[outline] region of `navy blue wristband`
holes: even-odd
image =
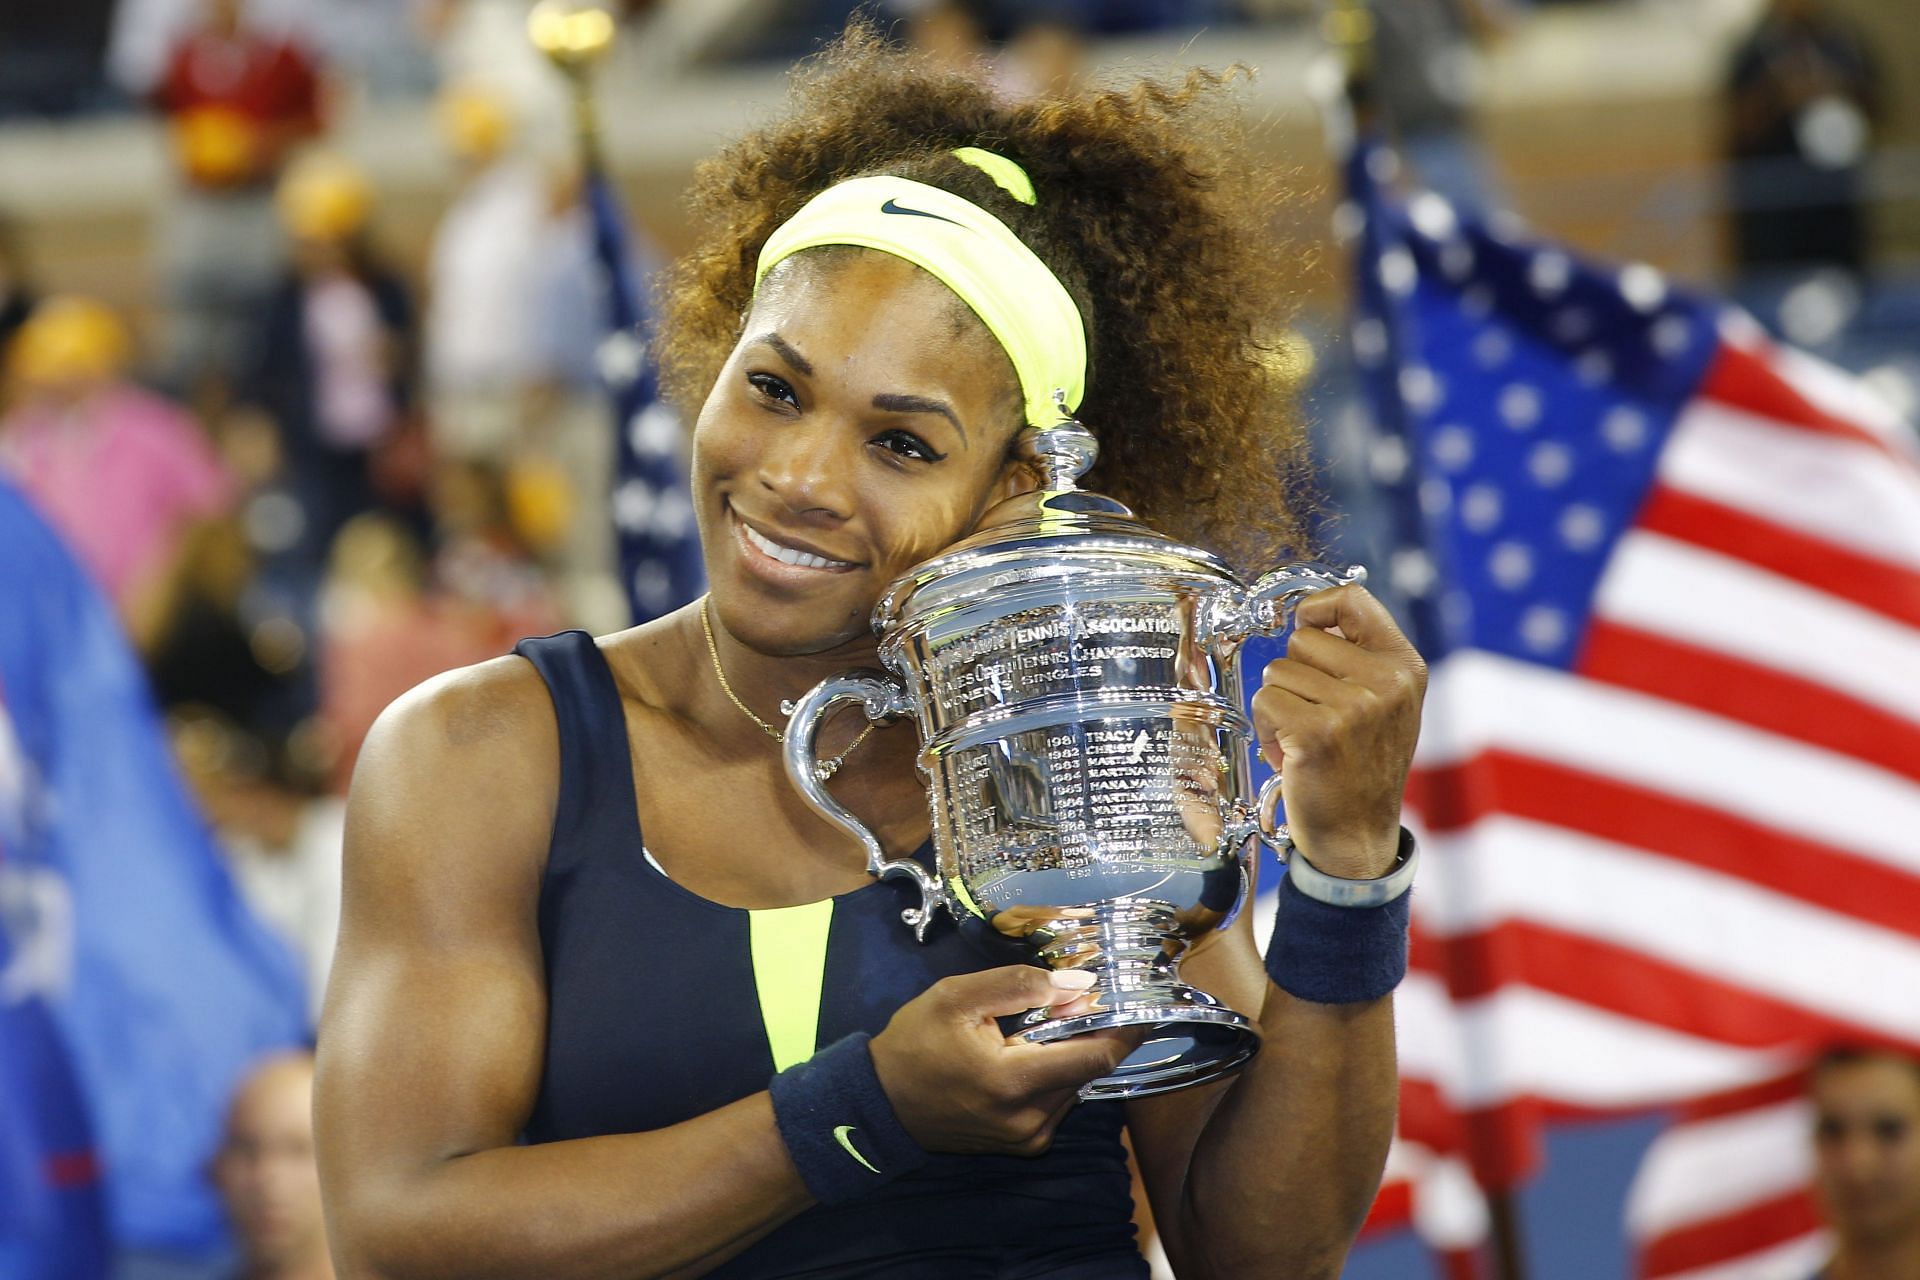
[[[1324,1005],[1371,1001],[1391,992],[1405,975],[1407,962],[1410,889],[1378,907],[1338,907],[1305,895],[1288,876],[1282,877],[1274,933],[1265,956],[1267,970],[1276,985],[1297,998]]]
[[[899,1121],[874,1069],[867,1033],[853,1033],[773,1077],[769,1088],[779,1132],[795,1165],[814,1198],[824,1204],[842,1203],[870,1193],[930,1159]]]

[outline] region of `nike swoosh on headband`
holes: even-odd
[[[960,226],[965,225],[953,219],[934,213],[898,205],[894,199],[890,198],[881,205],[881,212],[888,214],[920,216],[948,222],[953,225]]]
[[[855,1160],[870,1171],[876,1174],[881,1172],[858,1152],[851,1142],[848,1135],[854,1130],[854,1126],[841,1125],[834,1128],[833,1135],[837,1143]]]

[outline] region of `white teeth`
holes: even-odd
[[[818,569],[840,567],[847,567],[848,563],[829,559],[783,546],[764,537],[742,522],[741,527],[748,542],[767,556],[787,565]]]

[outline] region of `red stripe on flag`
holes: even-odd
[[[1701,1098],[1685,1105],[1678,1114],[1686,1122],[1696,1122],[1748,1112],[1797,1100],[1805,1095],[1807,1086],[1806,1072],[1795,1071],[1775,1078]]]
[[[1870,446],[1904,468],[1912,469],[1913,461],[1893,448],[1874,432],[1813,405],[1776,370],[1763,354],[1722,343],[1698,390],[1701,396],[1784,426]]]
[[[1498,1106],[1470,1111],[1463,1115],[1466,1157],[1477,1181],[1487,1191],[1513,1190],[1536,1172],[1544,1162],[1544,1136],[1546,1122],[1555,1115],[1569,1114],[1532,1095],[1507,1099]]]
[[[1913,626],[1920,627],[1920,572],[1753,516],[1748,512],[1664,486],[1653,488],[1635,521],[1635,526],[1738,559]]]
[[[1575,671],[1588,678],[1655,696],[1850,757],[1920,782],[1920,724],[1814,680],[1618,623],[1596,618],[1589,628]],[[1916,652],[1920,652],[1920,636],[1915,637]]]
[[[1403,1137],[1421,1144],[1438,1153],[1455,1154],[1464,1150],[1464,1137],[1460,1113],[1455,1111],[1434,1082],[1404,1075],[1400,1081],[1399,1110],[1397,1132]]]
[[[1647,1278],[1677,1274],[1786,1243],[1819,1229],[1822,1222],[1810,1193],[1803,1189],[1743,1207],[1735,1213],[1698,1222],[1648,1241],[1640,1253],[1640,1273]]]
[[[1412,1220],[1412,1185],[1402,1179],[1385,1183],[1380,1190],[1361,1228],[1362,1236],[1376,1235],[1404,1227]]]
[[[1709,806],[1530,757],[1491,749],[1459,765],[1418,770],[1409,778],[1408,800],[1434,831],[1459,830],[1488,815],[1502,813],[1555,825],[1746,880],[1821,908],[1853,916],[1911,936],[1920,937],[1920,877]]]
[[[1511,984],[1522,984],[1646,1023],[1736,1046],[1767,1049],[1788,1044],[1806,1051],[1837,1039],[1884,1039],[1812,1010],[1697,971],[1666,962],[1639,950],[1523,920],[1510,920],[1484,931],[1425,943],[1420,966],[1443,974],[1454,1000],[1484,998]]]

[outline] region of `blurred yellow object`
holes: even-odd
[[[364,227],[372,210],[373,190],[362,172],[343,157],[330,153],[312,153],[290,167],[277,190],[277,202],[282,221],[291,235],[300,239],[336,242],[349,238]]]
[[[505,149],[512,137],[513,121],[508,105],[498,93],[475,84],[454,85],[443,92],[435,105],[434,115],[441,136],[451,150],[462,159],[480,161],[491,159]]]
[[[175,119],[173,133],[177,156],[183,169],[195,182],[213,186],[230,186],[251,178],[257,162],[259,132],[255,123],[245,115],[225,107],[207,106],[187,111]]]
[[[39,304],[17,332],[8,352],[8,371],[25,386],[44,386],[113,379],[125,370],[131,354],[131,337],[115,311],[94,299],[78,295],[56,295]]]
[[[605,8],[591,0],[541,0],[531,11],[528,22],[529,39],[538,49],[563,69],[583,68],[599,58],[612,43],[617,33],[613,15]]]
[[[346,589],[382,599],[413,599],[424,591],[427,575],[425,556],[417,538],[398,519],[376,512],[364,512],[348,520],[340,529],[331,548],[327,568],[327,581],[330,589]]]
[[[526,545],[538,554],[558,549],[565,538],[573,516],[575,498],[570,482],[561,467],[550,460],[536,457],[523,457],[512,464],[506,476],[506,504],[509,521]]]

